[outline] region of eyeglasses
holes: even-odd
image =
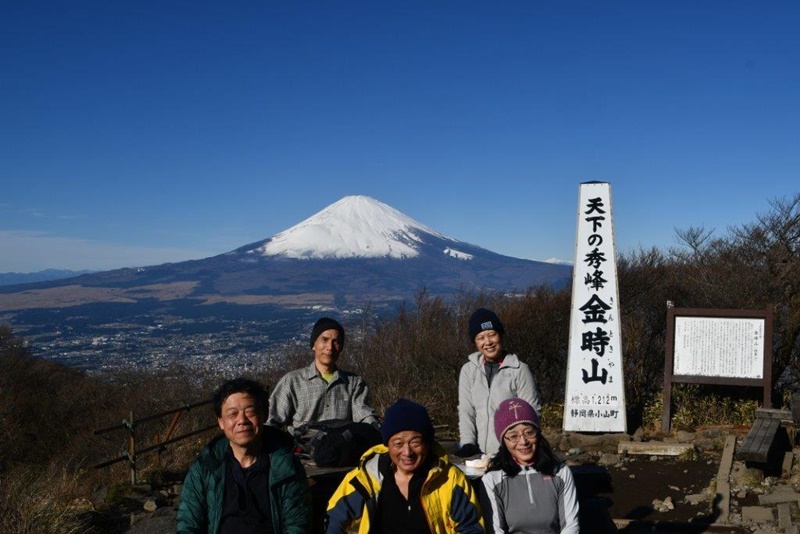
[[[527,441],[536,442],[538,439],[538,432],[534,429],[527,429],[519,433],[515,432],[513,433],[509,433],[504,436],[504,439],[510,443],[515,444],[520,441],[521,437],[525,437]]]
[[[411,449],[415,451],[419,451],[424,447],[425,443],[422,438],[415,437],[407,441],[399,440],[401,439],[389,441],[389,448],[396,450],[402,450],[407,443]]]

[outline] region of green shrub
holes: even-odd
[[[564,405],[560,403],[550,403],[542,406],[542,415],[541,422],[542,428],[560,431],[563,426],[563,421]]]

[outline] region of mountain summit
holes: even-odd
[[[422,235],[451,241],[455,246],[457,241],[440,234],[391,207],[368,196],[347,196],[298,224],[274,236],[248,252],[265,256],[281,256],[286,258],[303,259],[386,258],[400,259],[416,257],[423,242]]]
[[[572,267],[509,257],[448,237],[421,224],[393,208],[367,196],[347,196],[298,224],[268,238],[210,258],[144,267],[120,269],[53,281],[0,287],[0,312],[10,323],[27,325],[21,334],[37,339],[49,357],[92,368],[138,365],[160,365],[162,360],[192,361],[203,368],[212,365],[237,369],[251,365],[255,354],[273,351],[277,354],[324,313],[347,315],[367,310],[378,314],[391,313],[401,304],[413,302],[421,293],[449,300],[467,292],[520,293],[537,286],[565,287],[571,279]]]
[[[345,309],[350,307],[392,305],[412,300],[422,288],[432,295],[448,298],[464,291],[519,292],[541,285],[563,286],[569,283],[572,267],[509,257],[451,238],[433,230],[387,205],[367,196],[347,196],[299,223],[271,237],[210,258],[146,267],[113,270],[56,281],[0,288],[0,310],[65,307],[101,303],[174,309],[175,315],[204,313],[204,306],[219,304],[238,306],[275,306],[293,310],[327,306]]]

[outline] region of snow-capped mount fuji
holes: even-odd
[[[174,309],[215,304],[291,308],[336,307],[342,309],[369,304],[373,306],[391,305],[412,300],[423,288],[432,296],[450,297],[464,291],[519,292],[541,285],[564,286],[570,282],[571,266],[512,258],[451,238],[433,230],[385,204],[367,196],[347,196],[295,225],[268,238],[210,258],[148,267],[125,269],[89,274],[75,278],[17,286],[0,287],[0,310],[61,307],[100,303],[144,304]]]
[[[277,256],[286,258],[323,260],[328,259],[366,258],[407,259],[419,256],[424,246],[434,244],[442,246],[442,254],[463,259],[471,259],[471,254],[459,252],[460,242],[433,230],[391,207],[368,196],[347,196],[298,224],[260,243],[256,247],[244,249],[246,253],[264,256]]]
[[[367,309],[376,314],[391,314],[400,303],[413,303],[422,290],[431,297],[456,298],[459,294],[482,291],[512,293],[543,285],[562,287],[570,282],[572,267],[509,257],[443,235],[375,199],[363,196],[346,197],[299,223],[271,237],[213,257],[177,263],[93,273],[67,279],[0,287],[0,314],[11,324],[27,325],[21,333],[44,344],[42,354],[73,364],[95,367],[140,365],[176,359],[206,365],[251,365],[255,353],[281,354],[286,344],[297,341],[321,315],[344,316]]]
[[[423,288],[431,294],[449,297],[461,291],[520,292],[539,285],[564,286],[571,277],[571,267],[504,256],[465,242],[458,241],[432,229],[382,202],[366,196],[347,196],[301,222],[265,240],[250,244],[209,260],[224,261],[227,275],[215,283],[215,289],[226,294],[255,292],[261,295],[302,295],[299,300],[305,302],[309,300],[352,304],[369,302],[373,304],[410,300]]]

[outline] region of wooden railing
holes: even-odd
[[[174,437],[172,437],[182,414],[198,407],[210,404],[212,400],[207,400],[190,404],[174,409],[136,419],[132,410],[129,414],[129,419],[123,420],[122,424],[100,429],[94,431],[94,436],[122,430],[128,432],[128,450],[121,456],[99,463],[94,466],[97,470],[120,462],[127,461],[130,469],[131,485],[137,485],[137,460],[140,456],[154,451],[160,454],[167,446],[196,435],[218,428],[217,423]],[[154,442],[141,447],[141,437],[137,440],[137,430],[142,424],[164,418],[173,415],[169,425],[163,434],[156,433],[153,439]]]

